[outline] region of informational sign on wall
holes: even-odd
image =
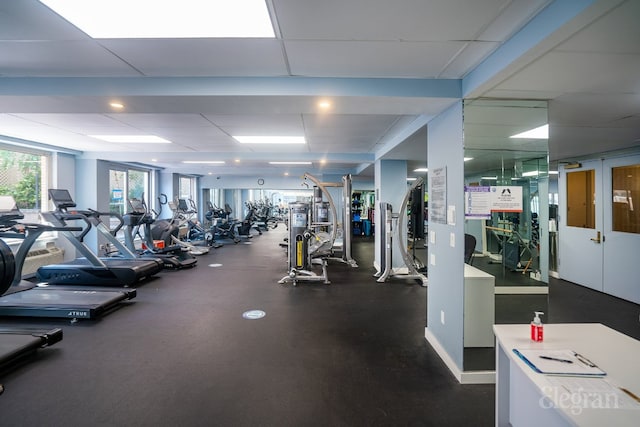
[[[465,219],[490,219],[492,212],[522,212],[523,208],[522,191],[522,187],[518,186],[465,186]]]
[[[465,219],[490,219],[491,209],[491,187],[485,186],[465,186]]]
[[[491,212],[522,212],[523,210],[522,187],[518,186],[491,186]]]
[[[441,224],[447,224],[447,207],[446,203],[447,187],[446,167],[434,169],[429,178],[431,186],[429,205],[429,222]]]

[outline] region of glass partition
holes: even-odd
[[[465,292],[464,371],[494,369],[495,359],[492,337],[487,333],[487,340],[474,339],[478,323],[530,323],[534,311],[547,312],[549,252],[549,241],[540,237],[548,235],[549,219],[549,182],[547,120],[547,101],[479,99],[464,101],[465,181],[465,234],[473,236],[476,241],[465,264]]]

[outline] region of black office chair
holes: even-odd
[[[476,239],[473,235],[467,234],[465,232],[465,263],[472,265],[474,252],[475,250],[476,243]]]

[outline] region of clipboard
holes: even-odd
[[[606,372],[601,369],[587,358],[572,350],[566,349],[515,349],[514,347],[513,352],[530,367],[537,373],[548,375],[591,377],[602,377],[606,376]]]

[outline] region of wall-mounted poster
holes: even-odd
[[[490,219],[491,215],[491,187],[487,186],[465,186],[465,219]]]
[[[447,187],[446,167],[437,168],[430,172],[429,180],[431,187],[429,194],[429,222],[441,224],[447,224],[447,207],[446,203]]]
[[[518,186],[491,186],[491,212],[523,212],[523,196],[522,187]]]

